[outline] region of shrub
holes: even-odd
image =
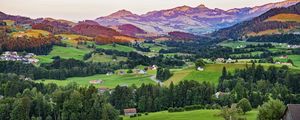
[[[148,115],[150,113],[146,112],[145,115]]]
[[[140,113],[138,113],[137,116],[142,116],[142,114]]]

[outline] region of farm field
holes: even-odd
[[[30,30],[15,32],[13,32],[12,35],[13,37],[26,36],[24,35],[31,37],[39,37],[39,35],[41,35],[46,36],[50,34],[48,31],[41,30],[37,30],[31,29]]]
[[[128,74],[122,75],[110,75],[110,76],[103,74],[98,74],[100,75],[96,75],[84,77],[75,77],[69,78],[65,80],[55,80],[51,79],[41,80],[35,81],[38,82],[39,82],[47,84],[51,83],[55,83],[60,86],[65,86],[69,84],[70,83],[76,82],[78,85],[83,86],[87,86],[91,85],[89,82],[89,81],[94,80],[103,80],[103,83],[99,84],[94,84],[94,86],[98,87],[102,87],[113,88],[117,86],[118,85],[127,85],[129,86],[135,84],[136,86],[140,86],[142,83],[149,84],[155,84],[155,82],[150,79],[150,76],[152,76],[147,74],[145,75]]]
[[[135,51],[135,49],[131,47],[117,44],[115,44],[116,46],[115,47],[111,44],[107,44],[109,45],[96,45],[97,48],[108,49],[112,50],[116,50],[120,51],[127,52]]]
[[[140,117],[131,118],[127,116],[123,118],[125,119],[123,120],[223,120],[223,118],[216,116],[219,112],[219,110],[194,110],[196,111],[192,111],[178,112],[170,113],[166,111],[151,113],[147,114],[149,115],[144,115],[144,114]],[[247,120],[256,120],[256,118],[258,113],[259,112],[254,110],[247,113],[246,112],[245,118],[246,116]]]
[[[37,56],[37,58],[41,61],[38,63],[48,63],[54,61],[51,58],[55,56],[60,56],[62,58],[66,59],[73,58],[79,60],[83,60],[83,56],[87,53],[89,52],[89,50],[79,49],[72,47],[68,47],[54,46],[52,51],[48,54],[50,55],[42,56]]]
[[[288,55],[288,58],[284,58],[276,57],[274,58],[275,62],[277,60],[281,62],[287,62],[288,59],[291,59],[293,62],[296,68],[300,69],[300,55]]]
[[[271,42],[254,42],[238,41],[224,41],[218,44],[218,45],[226,47],[236,48],[240,47],[244,47],[248,45],[255,45],[269,43]],[[277,47],[283,47],[287,46],[287,44],[281,43],[270,43]]]
[[[104,55],[97,54],[93,54],[92,57],[87,60],[87,62],[110,62],[117,63],[121,61],[125,61],[128,59],[125,57],[116,56],[116,61],[113,60],[113,56],[112,55],[108,55],[102,54]]]
[[[246,67],[246,63],[239,63],[233,64],[207,64],[204,69],[204,71],[196,71],[194,67],[190,67],[185,69],[177,69],[175,72],[173,69],[173,76],[163,83],[166,85],[168,85],[172,82],[175,84],[181,82],[179,81],[188,80],[194,80],[200,82],[204,82],[204,81],[213,83],[213,84],[217,85],[219,77],[221,76],[223,67],[226,67],[227,71],[232,73],[233,72],[237,69],[242,69]],[[281,67],[282,65],[271,64],[267,63],[263,63],[259,65],[263,65],[266,69],[267,68],[270,66],[272,66]],[[249,66],[251,66],[251,63],[248,63]]]

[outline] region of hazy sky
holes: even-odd
[[[94,19],[101,16],[105,16],[114,12],[121,9],[125,9],[137,14],[143,14],[150,11],[157,10],[166,9],[184,5],[186,5],[194,7],[203,4],[210,8],[214,8],[229,9],[231,8],[262,5],[266,3],[284,1],[282,0],[0,0],[0,11],[10,14],[28,16],[33,18],[44,17],[48,17],[66,19],[74,21],[82,20],[87,19]]]

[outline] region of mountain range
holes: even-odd
[[[11,20],[20,25],[26,24],[30,25],[33,29],[45,30],[53,34],[60,34],[65,33],[78,34],[97,38],[98,41],[109,40],[104,43],[116,41],[134,41],[144,39],[165,40],[176,39],[189,40],[196,39],[202,36],[202,34],[212,33],[212,37],[216,36],[221,37],[237,38],[243,36],[259,34],[260,31],[278,28],[284,28],[281,26],[294,26],[299,23],[294,23],[290,21],[280,21],[280,18],[285,18],[299,19],[299,12],[286,15],[287,14],[281,14],[275,17],[275,13],[281,13],[272,11],[279,11],[287,7],[297,4],[300,0],[286,0],[286,1],[274,3],[270,3],[265,5],[253,7],[235,8],[228,10],[224,10],[216,8],[212,10],[204,5],[200,5],[196,7],[182,6],[170,9],[149,12],[145,14],[138,15],[126,10],[121,10],[107,16],[101,17],[94,20],[85,20],[77,23],[66,20],[47,18],[32,19],[28,17],[10,15],[0,12],[0,20]],[[272,19],[265,20],[269,17],[272,17],[274,15]],[[259,18],[255,18],[261,15],[263,16]],[[270,10],[271,12],[266,12]]]
[[[262,14],[273,8],[283,7],[287,7],[295,4],[299,2],[300,0],[286,0],[286,1],[275,3],[270,3],[265,5],[253,7],[236,8],[228,10],[224,10],[216,8],[212,10],[204,5],[200,5],[196,7],[182,6],[170,9],[156,11],[152,11],[142,15],[138,15],[126,10],[121,10],[106,16],[95,19],[99,24],[108,27],[113,27],[125,24],[130,24],[138,27],[144,30],[149,33],[160,34],[166,34],[170,32],[177,31],[186,32],[196,34],[202,34],[214,31],[220,29],[224,28],[229,27],[245,20],[249,20]]]
[[[287,34],[291,33],[295,34],[299,34],[300,28],[300,3],[299,3],[286,8],[274,8],[259,16],[251,20],[242,22],[235,25],[227,28],[221,29],[213,33],[212,32],[212,36],[215,36],[223,38],[241,39],[249,37],[265,35],[283,34]]]

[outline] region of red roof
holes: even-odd
[[[124,109],[124,113],[136,113],[137,112],[136,108],[131,108],[127,109]]]

